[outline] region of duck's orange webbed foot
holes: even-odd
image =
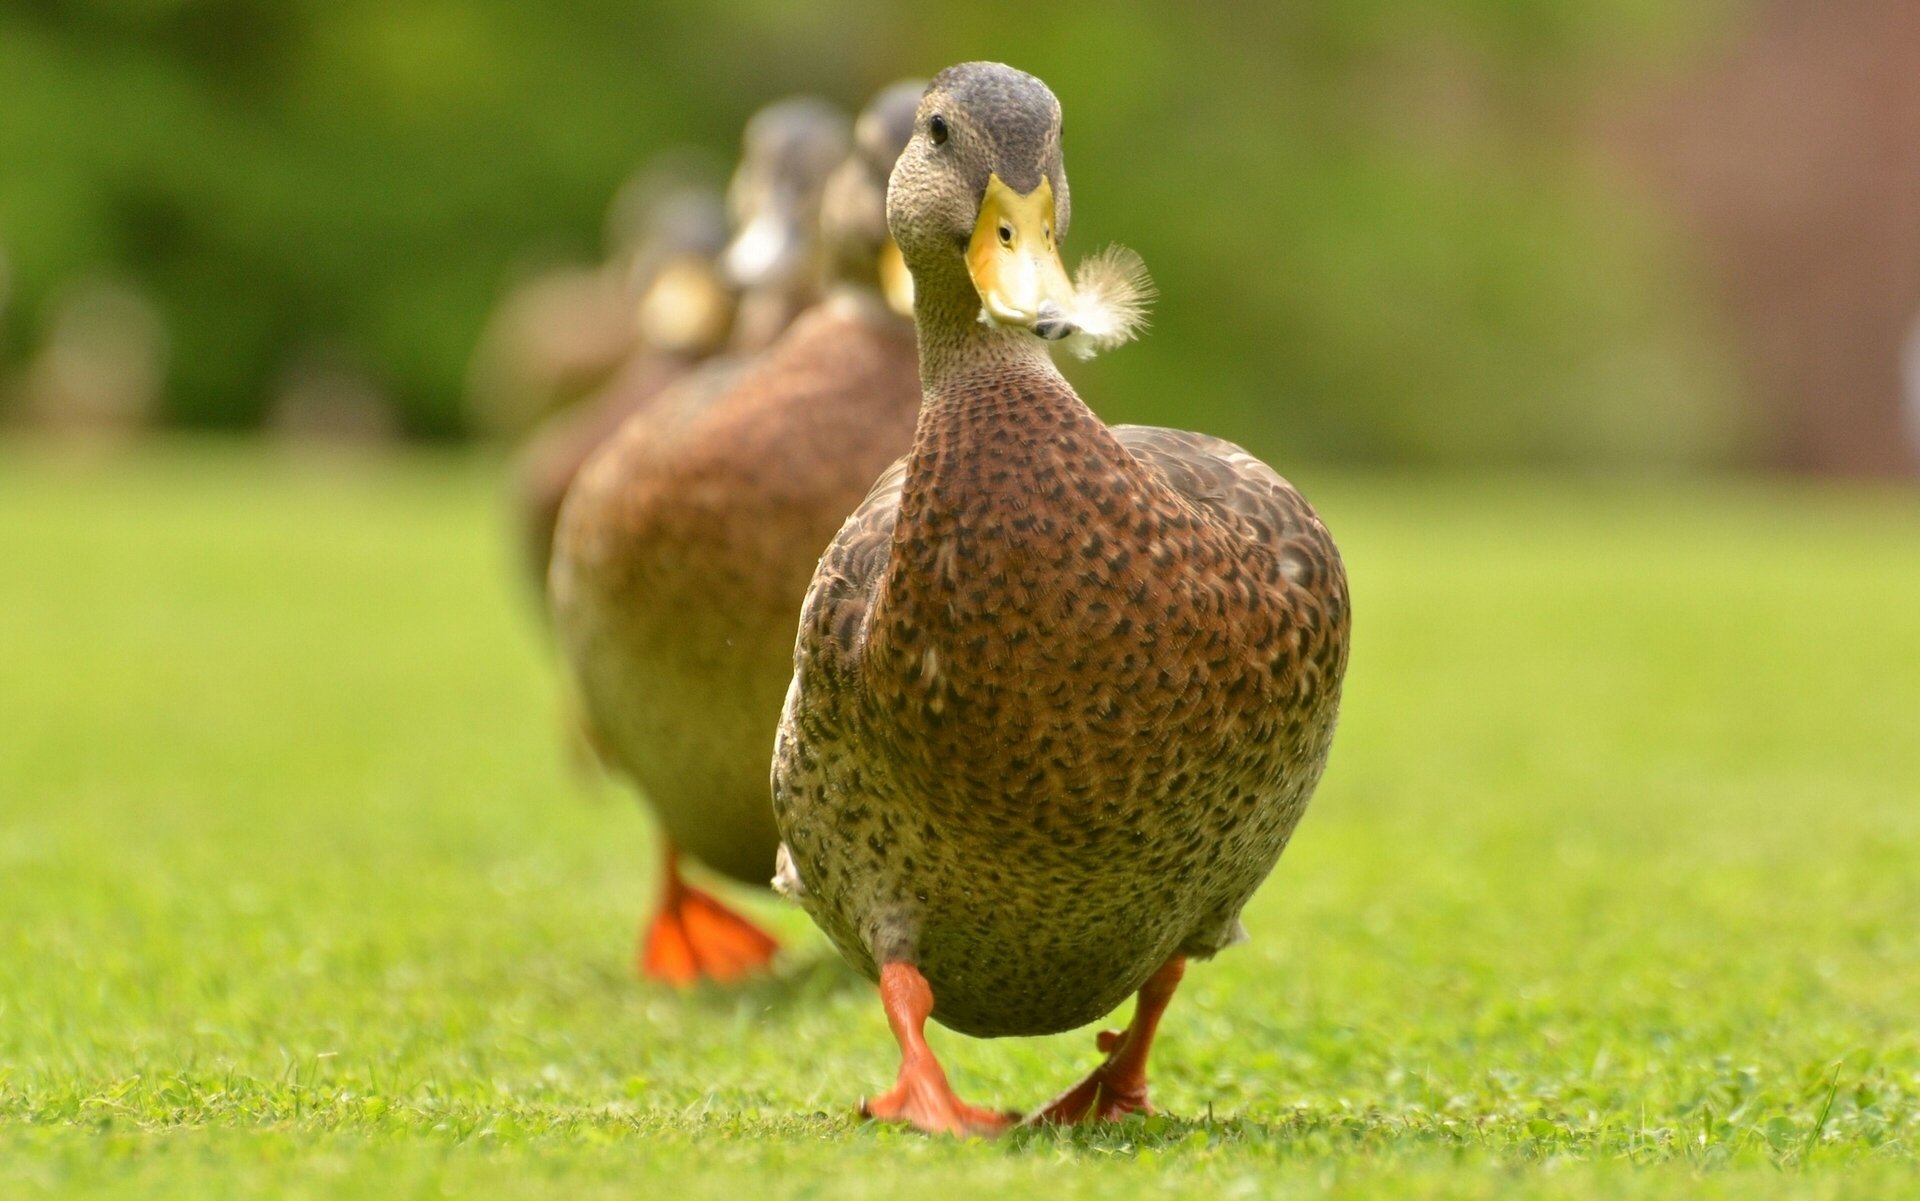
[[[685,987],[703,981],[730,983],[768,968],[779,946],[771,936],[709,894],[687,884],[679,872],[677,852],[668,849],[664,871],[665,877],[661,906],[644,933],[637,969],[643,977]]]
[[[924,1024],[933,1007],[932,989],[915,966],[903,963],[890,963],[882,967],[880,986],[883,1003],[903,1056],[895,1088],[880,1097],[861,1100],[860,1115],[875,1120],[905,1122],[924,1132],[949,1134],[961,1137],[972,1135],[993,1136],[1005,1131],[1018,1117],[969,1105],[958,1098],[924,1038]]]
[[[1026,1119],[1031,1124],[1072,1124],[1120,1119],[1131,1113],[1153,1113],[1148,1097],[1146,1064],[1158,1022],[1184,973],[1185,957],[1177,955],[1157,971],[1139,991],[1135,1014],[1126,1031],[1104,1031],[1097,1037],[1097,1047],[1109,1057],[1086,1078]]]
[[[862,1100],[859,1110],[862,1117],[874,1120],[907,1123],[924,1132],[950,1134],[962,1137],[973,1135],[994,1136],[1004,1131],[1014,1123],[1016,1116],[969,1105],[957,1097],[937,1063],[927,1059],[921,1067],[903,1063],[899,1078],[894,1088],[882,1096]]]

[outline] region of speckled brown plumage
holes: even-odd
[[[886,964],[916,964],[940,1022],[976,1035],[1043,1034],[1097,1019],[1179,956],[1209,956],[1237,937],[1239,912],[1285,848],[1327,760],[1347,655],[1349,619],[1346,579],[1331,536],[1296,490],[1250,454],[1220,439],[1168,429],[1104,426],[1055,370],[1030,330],[987,328],[953,242],[971,218],[952,198],[980,173],[976,163],[944,167],[945,139],[916,139],[897,168],[889,211],[915,279],[925,398],[912,452],[882,478],[826,551],[805,602],[774,762],[775,809],[785,841],[784,881],[849,960],[872,977]],[[921,118],[937,107],[965,152],[963,120],[989,125],[1007,103],[1019,104],[1029,133],[1012,139],[1022,154],[1057,143],[1058,122],[1033,134],[1035,100],[983,97],[978,78],[1008,91],[994,67],[936,78]],[[967,1129],[972,1119],[919,1110],[908,1115],[929,1128]],[[926,1075],[910,1049],[902,1087]]]
[[[1035,1034],[1067,1029],[1106,1014],[1175,952],[1208,956],[1232,940],[1240,910],[1284,848],[1327,758],[1346,655],[1346,583],[1331,538],[1298,493],[1244,450],[1205,435],[1142,427],[1105,428],[1060,379],[1035,375],[936,400],[913,453],[885,477],[827,551],[802,616],[799,662],[776,770],[776,808],[812,910],[842,952],[871,976],[877,959],[909,954],[934,986],[937,1019],[968,1034]]]
[[[766,760],[790,670],[794,618],[820,551],[876,473],[910,441],[918,395],[912,327],[867,297],[848,292],[804,315],[777,345],[703,405],[675,406],[673,392],[621,430],[584,468],[562,511],[552,583],[555,620],[601,745],[645,792],[674,842],[709,866],[748,883],[765,886],[778,842],[767,797]]]

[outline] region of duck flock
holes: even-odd
[[[1138,257],[1118,249],[1088,258],[1071,278],[1060,257],[1071,215],[1057,98],[1040,79],[997,63],[969,63],[883,90],[851,125],[821,101],[783,100],[753,117],[726,198],[683,187],[652,198],[637,283],[637,346],[585,396],[541,425],[517,458],[521,538],[573,690],[584,743],[646,800],[664,830],[663,898],[639,939],[637,970],[675,985],[734,982],[771,966],[776,941],[682,873],[689,861],[745,886],[772,887],[804,907],[850,964],[876,982],[902,1057],[896,1084],[861,1112],[934,1132],[995,1134],[1023,1117],[960,1101],[922,1035],[928,1018],[978,1037],[1053,1033],[1094,1021],[1136,994],[1131,1023],[1098,1039],[1103,1058],[1086,1078],[1024,1120],[1081,1123],[1147,1110],[1148,1048],[1187,965],[1246,937],[1238,915],[1286,846],[1329,756],[1351,626],[1345,573],[1329,533],[1297,490],[1246,450],[1199,432],[1104,424],[1053,366],[1054,346],[1084,355],[1124,344],[1141,328],[1151,289]]]

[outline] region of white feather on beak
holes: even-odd
[[[1075,274],[1073,303],[1067,318],[1074,328],[1064,340],[1066,348],[1082,360],[1122,345],[1138,336],[1148,326],[1148,311],[1156,292],[1143,260],[1135,251],[1118,245],[1109,247],[1082,262]]]

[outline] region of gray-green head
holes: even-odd
[[[880,286],[893,304],[910,314],[911,283],[888,234],[886,203],[889,178],[900,153],[913,135],[919,103],[927,85],[925,80],[907,80],[890,85],[875,96],[855,119],[853,151],[828,180],[822,208],[822,233],[834,276],[852,283]]]
[[[817,243],[821,197],[827,178],[846,156],[851,142],[846,114],[829,102],[808,96],[781,100],[758,111],[749,121],[743,134],[742,157],[729,185],[728,204],[735,234],[723,257],[723,267],[734,285],[743,289],[772,289],[790,285],[811,285],[817,263]]]
[[[636,328],[643,344],[656,350],[699,356],[715,350],[726,337],[735,305],[732,290],[720,271],[719,258],[727,242],[727,223],[722,191],[710,163],[689,151],[671,151],[661,155],[622,186],[609,211],[607,227],[617,269],[624,274],[636,306]]]
[[[979,317],[986,325],[1024,329],[1048,341],[1063,340],[1084,356],[1129,341],[1143,324],[1151,287],[1138,256],[1116,247],[1083,263],[1078,279],[1069,280],[1058,250],[1070,224],[1069,189],[1062,159],[1060,102],[1040,79],[1002,64],[975,61],[946,69],[932,79],[919,105],[914,133],[894,168],[888,198],[888,224],[919,289],[962,293],[969,282],[980,303]]]

